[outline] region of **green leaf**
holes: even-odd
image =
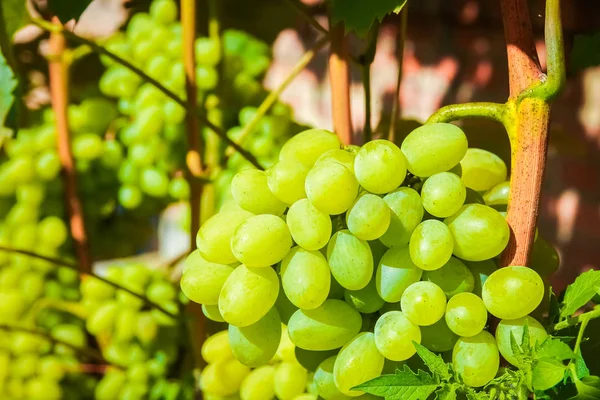
[[[554,323],[559,315],[560,313],[560,308],[557,296],[556,295],[553,291],[552,287],[549,288],[550,293],[549,310],[548,316],[548,320],[550,323]]]
[[[3,21],[0,21],[0,29],[5,29],[6,38],[12,39],[15,32],[25,25],[28,19],[28,15],[26,5],[28,1],[22,0],[0,0],[0,16]]]
[[[596,376],[587,376],[580,380],[575,378],[575,384],[578,394],[570,398],[574,400],[600,400],[600,378]]]
[[[581,354],[577,354],[576,356],[575,363],[575,370],[578,379],[581,379],[585,377],[589,376],[590,372]]]
[[[55,15],[63,24],[73,19],[78,20],[81,15],[85,10],[91,2],[93,0],[48,0],[48,7],[54,16]]]
[[[443,386],[435,392],[436,395],[435,400],[456,400],[457,398],[457,390],[460,386],[456,384],[446,384]]]
[[[383,375],[362,384],[354,388],[376,396],[384,397],[387,400],[425,400],[440,386],[432,376],[421,370],[415,374],[409,367],[405,365],[403,370],[397,371],[395,375]]]
[[[590,270],[578,276],[574,282],[567,287],[563,301],[563,306],[561,310],[560,315],[562,318],[570,316],[591,300],[600,288],[600,271]]]
[[[575,70],[579,70],[595,66],[600,65],[600,32],[596,32],[595,34],[585,35],[575,35],[573,49],[570,55],[570,61],[571,67]]]
[[[365,37],[376,18],[379,22],[387,15],[391,13],[399,13],[406,3],[406,0],[375,0],[371,1],[363,0],[331,0],[331,11],[333,23],[344,22],[347,31],[355,31],[359,36]]]
[[[6,118],[11,108],[14,101],[14,96],[13,92],[17,84],[17,82],[12,71],[8,65],[4,57],[0,52],[0,146],[6,137],[10,137],[12,133],[11,130],[5,127]]]
[[[536,354],[538,358],[550,358],[554,359],[558,361],[568,360],[575,358],[575,354],[567,344],[559,340],[549,336],[536,348]]]
[[[475,391],[475,390],[471,388],[467,388],[467,390],[465,394],[467,399],[468,400],[488,400],[489,396],[485,392],[481,391]]]
[[[452,376],[449,365],[443,360],[441,356],[437,355],[429,350],[425,347],[413,341],[413,345],[415,346],[418,356],[422,359],[425,364],[434,375],[445,381],[449,380]]]
[[[565,374],[566,366],[561,363],[561,362],[551,358],[539,359],[533,369],[532,376],[532,385],[535,390],[543,391],[552,388],[562,380]]]
[[[521,346],[523,352],[527,354],[529,353],[531,349],[530,336],[529,328],[527,324],[526,323],[523,327],[523,329],[522,338],[520,346]]]

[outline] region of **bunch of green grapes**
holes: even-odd
[[[177,396],[183,390],[181,382],[169,383],[171,368],[179,360],[184,333],[178,319],[171,316],[178,315],[181,303],[178,290],[161,272],[149,270],[144,264],[128,264],[109,267],[107,271],[107,279],[111,280],[159,305],[172,314],[168,315],[156,308],[149,307],[142,299],[122,289],[118,289],[102,281],[92,277],[85,278],[81,285],[82,305],[86,311],[86,330],[97,339],[105,359],[113,365],[102,378],[95,389],[95,400],[163,398],[159,396]]]
[[[508,244],[510,230],[503,214],[494,208],[506,203],[507,167],[501,159],[488,151],[468,148],[467,138],[459,127],[438,122],[412,130],[399,147],[387,140],[375,140],[360,146],[342,146],[335,134],[315,128],[292,137],[282,148],[277,162],[265,171],[245,168],[233,178],[230,189],[233,200],[202,225],[197,235],[197,250],[188,257],[180,288],[189,299],[202,305],[207,318],[229,323],[229,346],[240,364],[255,367],[269,364],[279,348],[282,323],[286,325],[291,342],[308,358],[318,361],[311,366],[318,395],[325,399],[364,394],[352,388],[381,374],[386,364],[409,361],[416,352],[413,341],[433,351],[449,352],[455,369],[469,386],[482,387],[497,375],[501,353],[511,364],[514,360],[509,340],[511,331],[517,339],[528,324],[532,342],[542,340],[546,333],[532,314],[544,298],[544,281],[536,270],[521,266],[497,269],[496,259]],[[538,253],[531,265],[540,265],[544,259],[557,266],[556,252],[538,238]],[[488,332],[489,313],[501,320],[496,332]],[[555,268],[546,266],[543,275]]]

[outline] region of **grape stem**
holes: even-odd
[[[287,4],[312,26],[317,30],[326,35],[329,35],[329,32],[311,15],[309,13],[305,6],[300,1],[296,0],[285,0],[286,4]]]
[[[313,59],[316,55],[329,41],[329,37],[323,37],[309,50],[305,52],[298,62],[294,66],[288,75],[280,85],[272,91],[269,94],[258,107],[253,117],[243,128],[239,136],[237,143],[240,145],[251,135],[267,112],[278,100],[281,94],[297,76]],[[228,148],[226,152],[226,157],[230,157],[233,153],[234,148]]]
[[[508,107],[504,104],[485,102],[471,102],[473,103],[455,104],[446,106],[441,108],[429,117],[426,123],[445,123],[467,118],[484,118],[494,120],[503,124],[506,125]]]
[[[258,169],[264,170],[253,154],[244,149],[232,140],[217,126],[207,119],[207,116],[198,108],[190,110],[186,102],[172,91],[167,88],[155,79],[146,74],[145,72],[128,61],[92,41],[75,34],[61,26],[56,25],[40,19],[32,19],[32,23],[47,31],[61,33],[70,40],[89,46],[96,53],[106,56],[135,73],[145,81],[151,84],[196,117],[200,122],[211,130],[237,151],[246,159]]]
[[[360,56],[359,61],[365,97],[365,119],[363,133],[365,143],[372,139],[371,112],[371,92],[370,67],[375,57],[379,28],[379,23],[376,21],[371,28],[367,40],[367,46],[364,54]]]
[[[83,207],[78,196],[76,172],[71,150],[71,145],[67,111],[69,90],[68,71],[68,66],[64,57],[66,46],[66,40],[61,31],[54,31],[50,33],[49,45],[51,53],[49,57],[49,79],[51,96],[57,134],[57,148],[62,170],[62,176],[65,187],[65,196],[66,206],[69,217],[70,232],[73,240],[81,272],[86,273],[91,272],[91,260],[83,213]],[[59,19],[54,17],[52,25],[59,26]]]
[[[408,1],[404,6],[400,13],[400,25],[398,29],[397,38],[396,58],[398,65],[398,73],[395,91],[393,99],[388,136],[388,140],[394,142],[396,138],[396,130],[397,122],[400,116],[401,111],[400,107],[400,92],[403,74],[403,65],[405,44],[407,36],[408,14]]]
[[[329,77],[331,86],[332,98],[331,100],[332,104],[333,128],[343,144],[353,144],[353,139],[350,98],[349,69],[349,57],[348,44],[343,22],[338,24],[330,28],[331,46],[328,64],[329,68]]]
[[[76,346],[62,340],[57,339],[51,336],[47,333],[36,329],[24,327],[7,325],[8,324],[0,324],[0,330],[8,332],[21,332],[43,337],[47,340],[54,344],[59,344],[69,348],[82,355],[90,359],[103,364],[107,364],[107,361],[99,352],[92,348],[84,348]],[[118,367],[122,367],[117,365]]]
[[[574,317],[568,318],[550,327],[550,331],[558,331],[581,323],[582,325],[586,321],[592,320],[593,319],[600,318],[600,307],[597,307],[592,310],[581,314]]]
[[[178,316],[160,306],[141,294],[135,292],[114,282],[92,272],[87,272],[79,271],[84,276],[92,277],[107,284],[116,289],[121,290],[143,301],[147,305],[152,308],[155,308],[173,318],[177,318]],[[26,250],[7,247],[0,245],[0,251],[19,254],[33,258],[46,261],[55,265],[64,267],[75,270],[79,270],[78,265],[62,259],[45,256]]]

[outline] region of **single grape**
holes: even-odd
[[[486,324],[487,320],[487,311],[481,298],[471,293],[458,293],[449,300],[446,307],[445,318],[448,327],[456,334],[463,337],[470,337],[475,335],[482,331]]]
[[[233,235],[237,228],[247,219],[253,214],[243,210],[229,212],[222,212],[215,215],[208,219],[199,229],[196,239],[196,243],[202,257],[209,261],[224,264],[228,264],[237,261],[231,249],[230,243]]]
[[[220,45],[219,41],[207,37],[196,39],[195,46],[195,55],[197,63],[203,65],[214,67],[218,64],[221,58],[220,49]]]
[[[290,206],[301,199],[306,198],[305,185],[305,181],[309,170],[305,165],[294,159],[281,160],[266,171],[267,177],[268,187],[276,198]]]
[[[149,13],[152,18],[159,23],[166,25],[172,23],[177,19],[178,13],[177,6],[175,2],[171,0],[155,0],[151,3]]]
[[[343,149],[335,149],[329,150],[324,153],[316,160],[315,165],[323,163],[334,162],[339,163],[343,165],[347,168],[354,173],[354,163],[356,154],[360,148],[358,146],[354,146],[350,145],[352,146],[347,146]]]
[[[307,250],[318,250],[324,247],[328,242],[330,238],[332,229],[332,224],[329,215],[319,210],[312,205],[308,199],[301,199],[296,202],[290,207],[286,216],[286,221],[290,232],[293,239],[298,245]]]
[[[346,213],[346,223],[351,233],[358,238],[364,240],[375,240],[382,236],[387,230],[389,226],[391,217],[391,212],[386,202],[378,196],[366,193],[358,197],[358,198]]]
[[[377,348],[386,359],[397,361],[407,360],[415,354],[416,350],[412,342],[421,343],[421,332],[418,326],[414,324],[400,311],[392,311],[382,314],[378,319],[374,329],[374,337]]]
[[[331,238],[327,247],[327,259],[333,276],[345,289],[352,290],[358,290],[364,288],[369,282],[373,274],[373,257],[368,243],[355,237],[347,230],[342,230],[335,233]]]
[[[482,387],[495,377],[499,367],[499,354],[495,339],[488,331],[482,331],[473,337],[463,338],[459,338],[453,349],[452,360],[454,370],[460,374],[465,384],[474,387]]]
[[[460,163],[462,168],[462,179],[466,186],[477,191],[486,191],[506,180],[507,174],[507,169],[506,165],[502,159],[496,155],[486,150],[475,148],[469,148]]]
[[[446,225],[440,221],[431,219],[421,222],[414,230],[411,235],[409,246],[409,250],[412,261],[420,268],[427,271],[432,271],[443,267],[451,257],[454,245],[454,240],[450,231]]]
[[[68,235],[68,230],[66,224],[60,218],[53,216],[48,216],[39,222],[37,229],[37,238],[46,244],[57,248],[66,242]]]
[[[415,324],[424,326],[431,325],[443,317],[446,306],[446,297],[442,289],[438,286],[430,282],[423,281],[414,283],[407,287],[401,298],[401,308],[403,313],[409,320]]]
[[[279,280],[275,271],[271,268],[249,268],[244,265],[240,265],[232,272],[226,280],[220,292],[218,303],[219,309],[223,318],[230,324],[240,327],[248,326],[256,322],[264,316],[274,305],[278,295],[279,289]]]
[[[142,171],[140,179],[140,187],[142,191],[153,197],[163,197],[167,195],[168,191],[169,184],[169,180],[165,172],[157,168],[146,168]]]
[[[421,279],[423,271],[414,264],[411,260],[408,247],[393,247],[384,254],[379,263],[376,274],[376,284],[377,290],[382,299],[390,303],[399,302],[403,294],[407,287]]]
[[[293,343],[298,347],[308,350],[320,351],[336,349],[342,346],[355,336],[359,331],[362,323],[361,314],[343,301],[339,300],[328,299],[322,305],[315,309],[311,310],[297,310],[290,319],[288,325],[288,333]]]
[[[529,267],[536,271],[542,278],[547,278],[557,271],[560,265],[560,258],[555,248],[548,242],[539,236],[533,244],[529,262]]]
[[[541,303],[544,293],[544,284],[542,278],[533,270],[529,268],[521,266],[511,266],[497,270],[490,275],[485,282],[482,289],[482,297],[487,310],[492,314],[498,318],[505,319],[515,319],[524,317],[530,313]]]
[[[129,184],[125,184],[119,188],[118,194],[118,198],[119,202],[124,208],[129,209],[134,209],[140,206],[143,199],[143,195],[139,187]]]
[[[237,327],[233,325],[229,325],[229,340],[234,356],[243,364],[252,367],[257,367],[267,363],[275,354],[278,348],[281,337],[281,321],[277,311],[273,306],[267,314],[256,322],[248,326],[242,327]]]
[[[336,386],[334,380],[334,375],[333,373],[336,356],[334,355],[321,362],[316,370],[313,378],[315,383],[317,392],[320,397],[326,400],[341,400],[345,397]]]
[[[495,334],[498,348],[503,357],[511,364],[517,366],[519,365],[519,361],[513,352],[511,342],[512,335],[517,345],[521,346],[523,343],[523,333],[526,325],[528,329],[529,339],[529,345],[533,347],[536,343],[541,344],[547,338],[548,334],[542,325],[534,318],[529,316],[519,318],[510,320],[504,319],[499,322]]]
[[[326,299],[330,289],[331,275],[328,264],[324,256],[319,251],[308,251],[298,247],[294,247],[281,262],[281,279],[283,288],[288,299],[297,307],[303,309],[313,309],[321,305]]]
[[[453,235],[455,240],[454,249],[454,255],[462,259],[469,261],[480,261],[492,258],[501,253],[507,245],[509,239],[510,233],[508,225],[504,217],[495,210],[487,206],[478,204],[469,204],[464,206],[455,214],[450,217],[445,219],[444,222],[449,228]]]
[[[242,364],[237,359],[230,359],[209,364],[202,370],[200,381],[201,389],[206,392],[220,396],[229,396],[239,391],[242,382],[250,372],[250,368]]]
[[[475,284],[475,280],[471,271],[458,259],[452,256],[447,263],[440,269],[433,271],[425,271],[423,274],[423,280],[431,282],[439,286],[444,292],[448,299],[459,293],[473,291]]]
[[[304,392],[307,381],[307,372],[300,364],[289,362],[283,362],[276,367],[274,375],[274,390],[278,399],[283,400],[290,400]]]
[[[369,314],[378,311],[386,302],[381,298],[377,292],[376,283],[375,279],[371,279],[371,281],[363,288],[355,291],[347,290],[344,291],[344,298],[346,302],[362,313]]]
[[[278,216],[267,214],[263,214],[250,217],[241,223],[234,233],[231,239],[231,249],[237,260],[245,264],[250,267],[268,267],[277,263],[282,260],[289,251],[292,245],[292,238],[286,223]]]
[[[209,305],[217,305],[220,293],[223,286],[230,274],[234,271],[234,266],[210,262],[204,259],[197,249],[186,258],[184,272],[180,282],[181,289],[185,296],[194,302]]]
[[[508,204],[508,200],[510,188],[510,181],[505,181],[498,184],[490,189],[484,193],[483,198],[486,205],[493,206],[504,206]]]
[[[318,129],[309,129],[295,135],[284,144],[279,154],[279,159],[294,159],[304,164],[307,168],[311,168],[319,157],[328,150],[339,149],[341,144],[337,136],[333,133],[326,130]]]
[[[202,345],[201,352],[203,359],[208,363],[214,363],[225,360],[230,359],[234,357],[229,341],[229,336],[228,331],[221,331],[209,337],[208,337]]]
[[[401,149],[406,158],[407,167],[410,172],[419,177],[428,177],[437,173],[447,171],[457,165],[466,154],[468,145],[466,136],[460,128],[454,125],[445,123],[436,123],[424,125],[412,131],[402,142]]]
[[[445,318],[441,318],[440,320],[432,325],[420,327],[421,336],[421,340],[420,344],[432,351],[437,352],[445,352],[452,349],[458,339],[458,337],[447,325]]]
[[[361,186],[370,192],[378,194],[388,193],[396,189],[403,181],[406,175],[406,162],[403,153],[394,143],[384,140],[374,140],[364,144],[357,154],[354,163],[354,170],[357,179]]]
[[[218,305],[210,305],[202,304],[202,311],[205,316],[210,320],[217,322],[225,322],[219,310]]]
[[[207,91],[215,89],[217,86],[219,81],[219,77],[218,72],[215,68],[202,65],[198,65],[196,68],[196,83],[199,89]]]
[[[336,386],[343,394],[353,397],[360,396],[364,392],[357,390],[352,390],[352,388],[376,377],[380,375],[384,365],[384,358],[379,351],[375,343],[374,333],[369,332],[363,332],[356,336],[341,349],[334,363],[334,381]]]
[[[305,188],[307,196],[311,203],[318,209],[328,214],[333,215],[341,214],[348,210],[356,198],[358,193],[358,182],[350,170],[343,165],[338,163],[320,163],[312,168],[308,173],[305,183]]]
[[[169,185],[169,196],[175,199],[180,200],[185,200],[189,199],[190,195],[190,188],[188,183],[185,178],[181,177],[177,177],[172,179]]]
[[[239,206],[244,209],[255,214],[270,214],[281,215],[287,206],[281,201],[271,192],[267,183],[267,174],[263,171],[252,169],[247,169],[236,174],[231,183],[231,192],[234,199]]]
[[[442,218],[450,216],[457,212],[464,203],[466,198],[466,189],[461,179],[455,174],[448,172],[441,172],[428,178],[423,185],[421,192],[421,196],[425,210],[434,216]]]
[[[386,232],[380,237],[380,241],[388,247],[401,246],[408,244],[412,233],[423,217],[424,211],[422,204],[420,195],[413,189],[405,187],[401,187],[395,191],[386,195],[384,199],[391,211],[391,217],[389,226]]]
[[[253,370],[249,373],[241,384],[239,396],[241,400],[272,400],[275,396],[274,380],[275,372],[275,367],[271,365],[264,365]]]

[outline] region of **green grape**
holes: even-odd
[[[23,378],[29,378],[36,374],[37,365],[39,362],[39,358],[37,354],[33,353],[28,353],[17,356],[17,358],[13,360],[14,366],[13,375]]]
[[[450,298],[459,293],[473,291],[475,284],[475,280],[471,271],[458,259],[452,256],[443,267],[434,271],[425,271],[422,277],[424,281],[428,281],[434,283],[442,289],[448,298]]]
[[[115,323],[114,336],[117,340],[124,342],[128,341],[134,338],[137,328],[137,311],[129,308],[122,308],[118,313],[115,319]]]
[[[452,173],[444,172],[433,175],[427,179],[423,185],[421,192],[422,199],[425,210],[434,216],[442,218],[450,216],[457,212],[464,203],[466,198],[466,190],[465,186],[459,177]]]
[[[275,368],[274,377],[274,390],[278,399],[283,400],[290,400],[304,392],[307,381],[307,371],[300,364],[289,362],[282,362]]]
[[[487,311],[480,297],[471,293],[458,293],[449,300],[446,306],[445,319],[448,327],[456,334],[463,337],[469,337],[474,336],[483,330],[487,321]]]
[[[463,338],[459,338],[453,349],[452,360],[454,371],[460,374],[465,384],[474,387],[482,387],[495,377],[499,367],[499,354],[495,339],[488,331],[482,331],[473,337]]]
[[[177,295],[175,288],[171,283],[163,280],[156,280],[147,287],[146,292],[146,297],[152,301],[157,303],[161,303],[174,300]]]
[[[275,396],[274,380],[275,372],[275,367],[270,365],[264,365],[253,370],[249,373],[241,384],[240,391],[240,400],[272,400]]]
[[[316,160],[315,165],[318,165],[322,163],[335,162],[343,165],[347,168],[354,174],[354,165],[356,154],[359,148],[358,146],[345,146],[345,149],[335,149],[329,150],[324,153]]]
[[[528,329],[529,339],[529,344],[532,348],[536,343],[541,344],[548,336],[547,332],[541,324],[534,318],[529,316],[519,318],[510,320],[504,319],[498,323],[495,334],[498,349],[504,358],[511,364],[517,366],[519,365],[518,359],[513,352],[511,342],[511,335],[515,341],[519,347],[523,344],[523,335],[526,325]]]
[[[305,183],[305,188],[307,196],[311,203],[318,209],[328,214],[333,215],[342,214],[350,208],[356,199],[358,192],[358,182],[350,170],[343,165],[338,163],[320,163],[312,168],[308,173]]]
[[[432,325],[420,327],[421,335],[421,340],[420,344],[432,351],[437,352],[445,352],[452,349],[458,339],[458,337],[447,325],[445,318],[441,318],[440,320]]]
[[[325,400],[343,400],[346,396],[342,394],[336,386],[334,380],[334,368],[336,356],[334,355],[321,362],[316,370],[313,378],[315,383],[318,395]]]
[[[200,38],[196,39],[195,46],[195,55],[197,63],[200,64],[215,67],[219,62],[221,57],[220,52],[220,45],[219,41],[207,37],[205,38]]]
[[[498,184],[487,191],[483,196],[486,205],[491,206],[504,206],[508,204],[508,200],[510,188],[510,181],[505,181]]]
[[[542,301],[544,294],[544,284],[542,278],[533,270],[529,268],[521,266],[510,266],[498,270],[492,273],[486,280],[482,289],[482,298],[486,307],[489,312],[498,318],[503,319],[515,319],[523,317],[532,312]]]
[[[347,230],[342,230],[335,233],[331,238],[327,247],[327,258],[332,275],[341,286],[349,290],[358,290],[364,288],[369,282],[373,274],[373,259],[370,248],[367,242],[359,239],[354,236]]]
[[[169,194],[172,198],[180,200],[185,200],[189,199],[190,195],[190,188],[188,183],[185,178],[181,177],[177,177],[170,181],[169,188]]]
[[[176,102],[172,100],[167,100],[164,105],[164,109],[163,109],[165,117],[165,123],[170,124],[178,124],[182,123],[185,117],[185,109],[181,105]]]
[[[542,238],[538,237],[533,244],[529,262],[529,267],[536,271],[541,276],[545,278],[550,276],[557,271],[560,265],[560,258],[556,250],[552,245]]]
[[[125,159],[119,168],[118,175],[118,179],[124,184],[137,184],[139,179],[140,171],[134,163],[126,159]]]
[[[55,150],[46,150],[38,155],[35,161],[35,172],[37,176],[41,179],[45,181],[49,181],[57,177],[61,169],[61,164],[58,155]]]
[[[394,143],[384,140],[374,140],[367,143],[358,151],[354,164],[354,170],[358,181],[363,188],[370,192],[378,194],[388,193],[398,188],[403,181],[406,175],[406,162],[403,153]]]
[[[69,344],[74,347],[79,348],[84,348],[87,343],[87,339],[83,330],[79,326],[66,324],[62,324],[53,327],[50,333],[53,338],[63,342]]]
[[[330,238],[332,229],[332,223],[329,215],[319,210],[312,205],[308,199],[302,199],[295,202],[289,209],[286,216],[286,221],[290,232],[293,239],[298,245],[307,250],[318,250],[324,247],[328,242]]]
[[[337,136],[333,133],[326,130],[318,129],[310,129],[299,133],[288,140],[283,146],[279,154],[279,160],[288,159],[294,159],[304,164],[307,168],[311,168],[319,157],[327,151],[340,148],[341,144]]]
[[[177,6],[175,2],[171,0],[154,0],[151,4],[149,12],[150,16],[157,22],[166,25],[172,23],[177,20],[178,13]]]
[[[203,344],[201,350],[202,357],[208,364],[230,359],[234,357],[229,340],[229,334],[227,330],[221,331],[207,338]]]
[[[128,380],[132,382],[147,384],[149,372],[146,364],[141,364],[137,364],[130,367],[126,372]]]
[[[217,71],[215,68],[202,65],[198,65],[195,72],[196,74],[196,84],[199,89],[207,91],[215,89],[217,87],[219,80],[219,76]]]
[[[309,251],[305,250],[300,247],[294,247],[281,262],[281,270],[280,274],[283,288],[288,299],[297,307],[303,309],[313,309],[321,305],[326,299],[330,289],[331,275],[328,264],[324,256],[319,251]]]
[[[468,145],[466,136],[462,130],[455,125],[444,123],[436,123],[424,125],[412,131],[402,142],[401,149],[406,159],[407,169],[413,174],[420,177],[428,177],[441,172],[447,171],[457,165],[466,154]]]
[[[123,147],[118,141],[114,140],[107,140],[103,142],[104,146],[103,153],[102,151],[101,161],[104,166],[114,169],[116,169],[120,166],[123,161]]]
[[[328,299],[322,305],[315,309],[311,310],[298,310],[293,314],[288,323],[288,333],[292,341],[296,346],[306,350],[322,351],[327,350],[332,350],[341,347],[359,332],[362,323],[362,319],[359,313],[343,301],[339,300]]]
[[[147,62],[146,67],[146,72],[151,76],[159,79],[166,75],[170,68],[170,63],[169,58],[162,54],[156,54],[150,58]]]
[[[38,368],[38,372],[43,378],[55,381],[59,381],[65,376],[66,372],[66,366],[61,357],[54,355],[47,355],[40,358],[40,362]]]
[[[421,332],[419,326],[414,324],[400,311],[392,311],[382,314],[378,319],[374,329],[374,337],[377,348],[382,355],[387,359],[395,361],[401,361],[406,360],[413,356],[417,351],[412,342],[421,343]]]
[[[163,197],[167,195],[168,191],[169,180],[165,172],[159,169],[155,168],[146,168],[142,170],[140,178],[140,186],[141,190],[151,196],[156,197]]]
[[[390,224],[387,230],[379,240],[388,247],[403,246],[408,244],[413,231],[423,218],[424,211],[422,204],[420,195],[412,188],[402,187],[385,196],[384,200],[392,211],[391,215]]]
[[[341,349],[335,361],[333,371],[335,384],[339,391],[346,395],[353,397],[360,396],[364,392],[351,389],[356,386],[380,375],[384,365],[384,358],[380,353],[375,343],[374,333],[368,332],[363,332],[356,336]]]
[[[375,278],[370,281],[364,288],[355,291],[347,290],[344,291],[344,297],[345,301],[359,311],[359,312],[369,314],[377,311],[384,305],[385,301],[378,295]]]
[[[99,382],[95,389],[95,400],[113,400],[118,398],[119,393],[126,383],[126,377],[124,372],[118,369],[109,369]]]
[[[244,209],[255,214],[270,214],[281,215],[287,206],[281,201],[271,192],[267,183],[267,174],[263,171],[252,169],[247,169],[236,174],[231,183],[231,192],[234,199],[239,206]]]
[[[472,292],[482,298],[482,288],[489,275],[498,269],[494,261],[495,260],[483,260],[485,261],[476,262],[466,261],[464,262],[471,272],[474,278],[474,287]]]
[[[27,381],[25,390],[27,394],[27,399],[34,400],[58,400],[63,398],[63,391],[59,383],[46,378],[37,377],[31,379]]]
[[[399,302],[403,294],[407,287],[421,279],[423,271],[414,264],[411,260],[408,247],[393,247],[384,254],[379,263],[376,274],[376,284],[377,290],[381,298],[387,302],[392,303]]]
[[[218,305],[210,305],[202,304],[202,311],[206,318],[213,321],[218,322],[225,322],[219,310]]]
[[[194,302],[209,305],[216,305],[218,302],[219,294],[226,280],[234,270],[234,266],[206,261],[197,249],[186,258],[184,272],[180,282],[181,289],[185,296]]]
[[[118,310],[118,305],[114,302],[106,302],[94,311],[88,318],[86,322],[86,329],[91,333],[95,335],[105,332],[109,332],[113,327]]]
[[[281,318],[282,322],[287,325],[290,318],[293,313],[299,309],[297,308],[287,297],[283,288],[280,288],[277,300],[275,305],[277,308]]]
[[[401,308],[405,316],[412,322],[417,325],[424,326],[431,325],[443,317],[446,305],[446,297],[442,289],[433,283],[426,281],[414,283],[406,288],[401,298]]]
[[[156,155],[154,149],[150,143],[137,143],[129,147],[128,158],[135,166],[140,167],[146,167],[152,165],[154,161]]]
[[[240,265],[231,273],[225,282],[221,290],[218,301],[219,309],[223,318],[230,324],[240,327],[248,326],[256,322],[264,316],[271,308],[275,303],[279,290],[279,280],[275,271],[271,268],[249,268],[244,265]]]
[[[208,261],[224,264],[232,263],[237,261],[231,249],[230,243],[233,235],[237,228],[247,219],[253,215],[245,210],[238,210],[240,211],[222,212],[217,214],[209,218],[199,229],[196,239],[197,246],[202,257]]]
[[[292,245],[292,238],[288,228],[283,219],[277,216],[268,214],[264,214],[251,217],[242,222],[233,235],[231,239],[231,249],[237,260],[250,267],[268,267],[277,263],[282,260],[289,251]]]
[[[43,185],[39,183],[28,183],[20,185],[16,188],[16,198],[18,203],[25,204],[33,206],[39,206],[45,198],[45,189]]]
[[[293,347],[292,351],[293,351],[295,360],[303,366],[303,367],[309,371],[316,371],[321,362],[330,357],[334,356],[338,353],[337,349],[326,351],[313,351],[307,350],[297,347]],[[293,343],[290,344],[293,346]]]
[[[487,206],[478,204],[469,204],[462,207],[457,213],[450,217],[445,219],[444,222],[449,228],[453,235],[455,242],[453,254],[462,259],[469,261],[480,261],[495,257],[503,251],[508,242],[510,234],[509,227],[504,217],[495,210]]]
[[[280,343],[275,356],[272,361],[282,361],[297,362],[295,352],[296,348],[297,349],[289,337],[287,330],[287,326],[283,325],[282,328],[282,333]]]
[[[432,219],[421,222],[412,232],[409,244],[409,251],[411,259],[415,265],[426,271],[432,271],[443,267],[451,257],[454,245],[454,240],[450,231],[445,224],[437,220]]]
[[[386,202],[378,196],[369,193],[361,194],[347,212],[346,217],[346,223],[351,233],[355,236],[362,240],[375,240],[382,236],[387,230],[389,226],[391,217],[391,212]]]
[[[93,160],[101,157],[104,149],[104,146],[102,140],[98,135],[91,133],[86,133],[75,136],[72,143],[73,155],[76,159],[87,160]]]
[[[48,216],[39,222],[37,229],[37,236],[41,241],[50,246],[57,248],[66,242],[68,235],[68,230],[64,222],[60,218],[53,216]]]
[[[278,162],[266,171],[267,177],[268,187],[274,196],[287,205],[291,205],[301,199],[306,198],[305,186],[305,182],[309,169],[295,159],[285,159]]]
[[[250,372],[250,368],[242,364],[235,359],[229,359],[209,364],[202,372],[200,379],[200,384],[202,390],[211,394],[219,396],[229,396],[239,391],[242,382]]]
[[[243,364],[252,367],[257,367],[267,363],[275,354],[278,348],[281,337],[281,321],[277,311],[273,306],[266,315],[251,325],[243,327],[237,327],[229,324],[229,340],[234,356]]]
[[[507,174],[507,169],[506,165],[502,159],[496,155],[486,150],[475,148],[469,148],[460,163],[462,168],[462,179],[466,187],[472,188],[477,191],[486,191],[501,183],[506,180]]]

